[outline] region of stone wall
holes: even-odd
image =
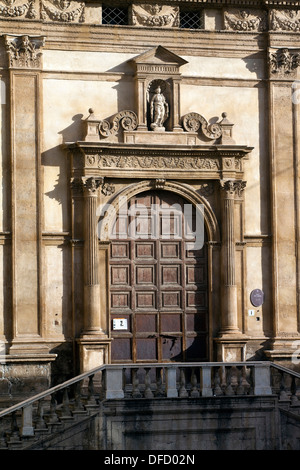
[[[109,119],[123,110],[133,110],[141,119],[136,70],[144,54],[160,46],[177,57],[178,75],[172,75],[177,108],[174,112],[178,118],[173,126],[183,134],[180,119],[191,112],[199,113],[210,124],[220,123],[224,112],[233,126],[234,145],[251,149],[239,174],[247,184],[241,197],[236,197],[234,204],[234,254],[236,307],[233,325],[243,336],[245,358],[260,358],[263,350],[273,360],[291,359],[299,333],[298,292],[298,238],[299,234],[298,181],[298,122],[297,81],[299,69],[298,11],[288,4],[285,10],[277,8],[276,2],[266,10],[258,6],[233,8],[225,5],[220,9],[217,1],[208,8],[197,1],[193,13],[199,12],[202,27],[198,30],[181,27],[178,19],[188,7],[184,0],[171,6],[160,5],[155,9],[149,5],[123,3],[129,10],[128,23],[124,25],[102,24],[104,3],[31,1],[24,5],[18,0],[9,3],[3,0],[0,6],[1,41],[0,45],[1,121],[0,171],[2,183],[0,194],[0,256],[2,268],[0,274],[0,336],[3,346],[2,362],[34,360],[50,369],[52,361],[64,364],[55,369],[63,378],[96,363],[109,361],[110,327],[108,291],[109,279],[101,276],[100,291],[93,305],[102,305],[96,313],[100,335],[82,338],[87,325],[87,305],[84,299],[84,243],[85,239],[83,198],[71,192],[70,179],[79,176],[108,176],[107,167],[95,172],[93,166],[76,167],[76,156],[68,143],[87,140],[85,127],[92,107],[97,122]],[[222,240],[211,239],[212,260],[210,267],[210,360],[216,358],[219,343],[214,341],[222,333],[223,275],[218,256]],[[117,168],[106,181],[119,191],[146,178],[142,173],[133,179],[131,169],[123,173]],[[188,183],[198,195],[203,181],[217,181],[223,175],[200,172],[181,177],[178,170],[174,180]],[[222,234],[223,227],[219,188],[206,198]],[[264,290],[264,303],[256,308],[249,302],[252,289]],[[107,272],[107,248],[102,244],[99,250],[99,272]],[[195,145],[219,145],[220,141],[206,141],[196,135]],[[98,203],[111,202],[111,195],[99,192]],[[105,145],[107,139],[97,134],[95,147]],[[174,173],[165,169],[161,178],[174,179]],[[119,134],[109,141],[113,146],[123,141]],[[156,170],[149,168],[148,176],[152,180]],[[69,351],[67,362],[59,351]],[[234,339],[234,348],[240,345],[240,340]],[[147,139],[153,139],[153,134],[141,143],[147,146]],[[158,144],[167,142],[156,137]]]

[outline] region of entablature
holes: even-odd
[[[87,177],[91,175],[103,178],[105,177],[123,179],[157,178],[186,180],[211,179],[242,179],[244,174],[244,162],[252,151],[251,147],[238,145],[188,146],[180,145],[174,146],[152,145],[134,145],[118,143],[75,142],[77,143],[66,143],[65,146],[72,154],[73,177],[83,175]]]

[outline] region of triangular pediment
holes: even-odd
[[[157,64],[176,65],[179,67],[187,63],[187,61],[174,53],[167,49],[162,46],[158,46],[151,49],[132,59],[133,62],[137,64]]]

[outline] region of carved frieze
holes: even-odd
[[[84,22],[85,18],[85,2],[78,2],[70,0],[42,0],[41,9],[41,18],[45,21],[49,21],[49,20],[66,23],[80,23]]]
[[[248,10],[232,9],[224,12],[224,24],[226,30],[241,31],[266,31],[268,26],[267,21],[267,12],[258,10]]]
[[[179,27],[179,7],[177,6],[175,7],[166,5],[152,4],[142,4],[138,5],[132,4],[132,24],[136,26],[157,27]]]
[[[118,168],[131,169],[182,169],[189,170],[193,169],[198,170],[219,170],[219,158],[213,158],[190,157],[178,156],[138,156],[132,155],[128,156],[122,155],[107,155],[105,156],[99,156],[98,166],[101,170],[106,168],[114,169]]]
[[[300,14],[299,10],[271,10],[270,15],[270,29],[276,31],[289,31],[300,32]]]
[[[16,0],[1,0],[0,5],[0,17],[15,18],[20,18],[33,19],[37,18],[37,12],[35,8],[35,0],[30,0],[27,2]]]
[[[278,50],[275,52],[270,52],[269,57],[269,68],[271,74],[284,75],[290,75],[294,76],[296,70],[300,64],[300,52],[290,52],[288,48],[283,48]]]
[[[44,45],[44,37],[30,37],[26,35],[22,36],[14,36],[6,35],[5,40],[9,61],[9,66],[16,68],[41,68],[42,64],[42,54],[41,49]]]

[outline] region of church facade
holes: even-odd
[[[299,123],[300,17],[298,1],[222,1],[114,2],[36,0],[0,0],[1,43],[1,136],[0,249],[2,266],[0,279],[1,396],[20,395],[54,384],[105,363],[140,363],[272,360],[297,370],[299,343],[299,239],[300,229],[299,184]]]

